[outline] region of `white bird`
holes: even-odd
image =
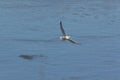
[[[71,36],[68,36],[65,31],[62,24],[62,21],[60,21],[60,27],[62,34],[62,36],[60,36],[60,40],[64,41],[67,40],[71,42],[72,43],[77,44],[77,42],[71,39]]]

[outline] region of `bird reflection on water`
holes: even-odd
[[[20,55],[19,57],[27,60],[32,60],[38,58],[40,59],[40,62],[37,64],[39,64],[40,72],[39,71],[40,75],[40,79],[42,80],[45,80],[46,74],[45,72],[46,68],[46,63],[45,63],[47,58],[48,57],[42,54],[40,55],[30,55],[22,54],[24,55]]]
[[[32,60],[36,58],[46,58],[47,56],[40,54],[42,55],[27,55],[24,54],[19,56],[20,57],[27,60]]]

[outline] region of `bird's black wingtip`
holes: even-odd
[[[60,21],[60,25],[62,28],[62,21]]]
[[[60,21],[60,24],[62,24],[62,21]]]

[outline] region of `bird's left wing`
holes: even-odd
[[[60,28],[62,32],[63,35],[66,36],[66,34],[62,24],[62,21],[60,21]]]

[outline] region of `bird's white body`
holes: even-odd
[[[60,40],[69,40],[71,37],[72,36],[60,36]]]

